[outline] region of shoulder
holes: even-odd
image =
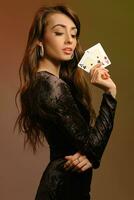
[[[51,86],[52,87],[58,86],[61,87],[68,87],[68,85],[65,81],[60,78],[59,78],[56,76],[48,72],[44,71],[37,73],[35,81],[37,82],[35,83],[39,85],[39,84],[43,85],[41,84],[47,84]]]
[[[49,96],[50,94],[51,98],[53,96],[57,96],[57,97],[63,94],[65,95],[66,93],[70,92],[70,90],[68,84],[63,80],[50,73],[43,72],[39,72],[41,73],[38,73],[35,80],[33,86],[34,84],[34,89],[38,91],[38,93],[43,94],[45,94]]]

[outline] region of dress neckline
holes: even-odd
[[[41,74],[39,75],[43,76],[43,74],[47,74],[54,77],[55,78],[60,81],[65,82],[63,83],[67,84],[65,80],[64,80],[60,77],[59,77],[52,73],[48,71],[44,70],[40,71],[38,71],[37,70],[36,75],[39,74],[37,75]]]
[[[47,73],[53,76],[59,78],[57,79],[61,79],[59,77],[52,73],[48,71],[44,70],[40,71],[37,71],[37,73],[42,73],[40,74],[45,73]]]

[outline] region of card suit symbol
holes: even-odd
[[[107,57],[104,57],[106,63],[109,64],[109,61]]]
[[[86,69],[86,66],[83,66],[84,69]]]

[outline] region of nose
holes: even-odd
[[[65,43],[69,44],[67,43],[71,44],[70,43],[72,44],[73,40],[72,36],[70,35],[72,34],[66,33],[65,39]]]

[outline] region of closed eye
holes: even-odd
[[[76,38],[76,35],[70,35],[74,38]]]
[[[65,34],[62,32],[56,32],[54,33],[58,36]],[[72,38],[76,38],[76,34],[72,34],[71,36]]]
[[[63,35],[65,33],[59,32],[55,32],[56,35]]]

